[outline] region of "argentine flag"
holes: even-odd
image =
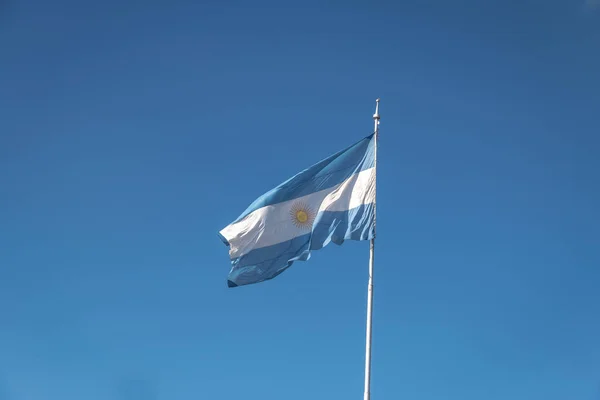
[[[228,247],[232,266],[228,278],[228,286],[233,287],[261,282],[275,277],[291,266],[294,261],[307,261],[312,251],[320,249],[331,242],[340,245],[346,240],[369,240],[374,238],[376,187],[375,160],[375,133],[325,159],[297,174],[258,198],[232,223],[220,231],[220,236]]]

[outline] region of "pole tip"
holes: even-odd
[[[377,98],[376,101],[377,103],[380,102],[380,98]]]
[[[374,119],[378,122],[380,117],[379,114],[379,103],[380,99],[378,97],[376,100],[376,105],[375,114],[373,115],[373,119]]]

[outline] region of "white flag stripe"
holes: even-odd
[[[294,223],[292,212],[298,205],[304,206],[306,212],[311,214],[309,217],[311,222],[318,213],[326,211],[333,212],[346,211],[375,201],[375,168],[369,168],[351,176],[339,185],[295,199],[264,207],[254,211],[241,220],[224,228],[221,233],[230,244],[230,258],[236,258],[248,253],[252,250],[287,241],[310,232],[310,226],[304,226]]]

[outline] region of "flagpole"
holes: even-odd
[[[366,345],[365,368],[365,379],[364,400],[370,400],[371,367],[371,353],[372,331],[373,290],[374,262],[375,238],[371,238],[370,243],[369,278],[368,283],[367,311],[366,330]],[[377,162],[377,148],[379,124],[380,117],[379,114],[379,103],[380,99],[377,98],[375,114],[373,115],[374,123],[374,135],[375,143],[374,154],[375,172],[376,174]],[[375,214],[374,225],[374,232],[376,225],[376,203],[375,201],[374,210]]]

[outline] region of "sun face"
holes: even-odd
[[[302,210],[298,210],[296,213],[296,220],[300,223],[306,223],[307,219],[308,221],[308,216],[306,212]]]
[[[292,206],[290,211],[290,215],[293,223],[299,228],[306,229],[311,229],[314,218],[314,214],[311,209],[302,203],[297,203]]]

